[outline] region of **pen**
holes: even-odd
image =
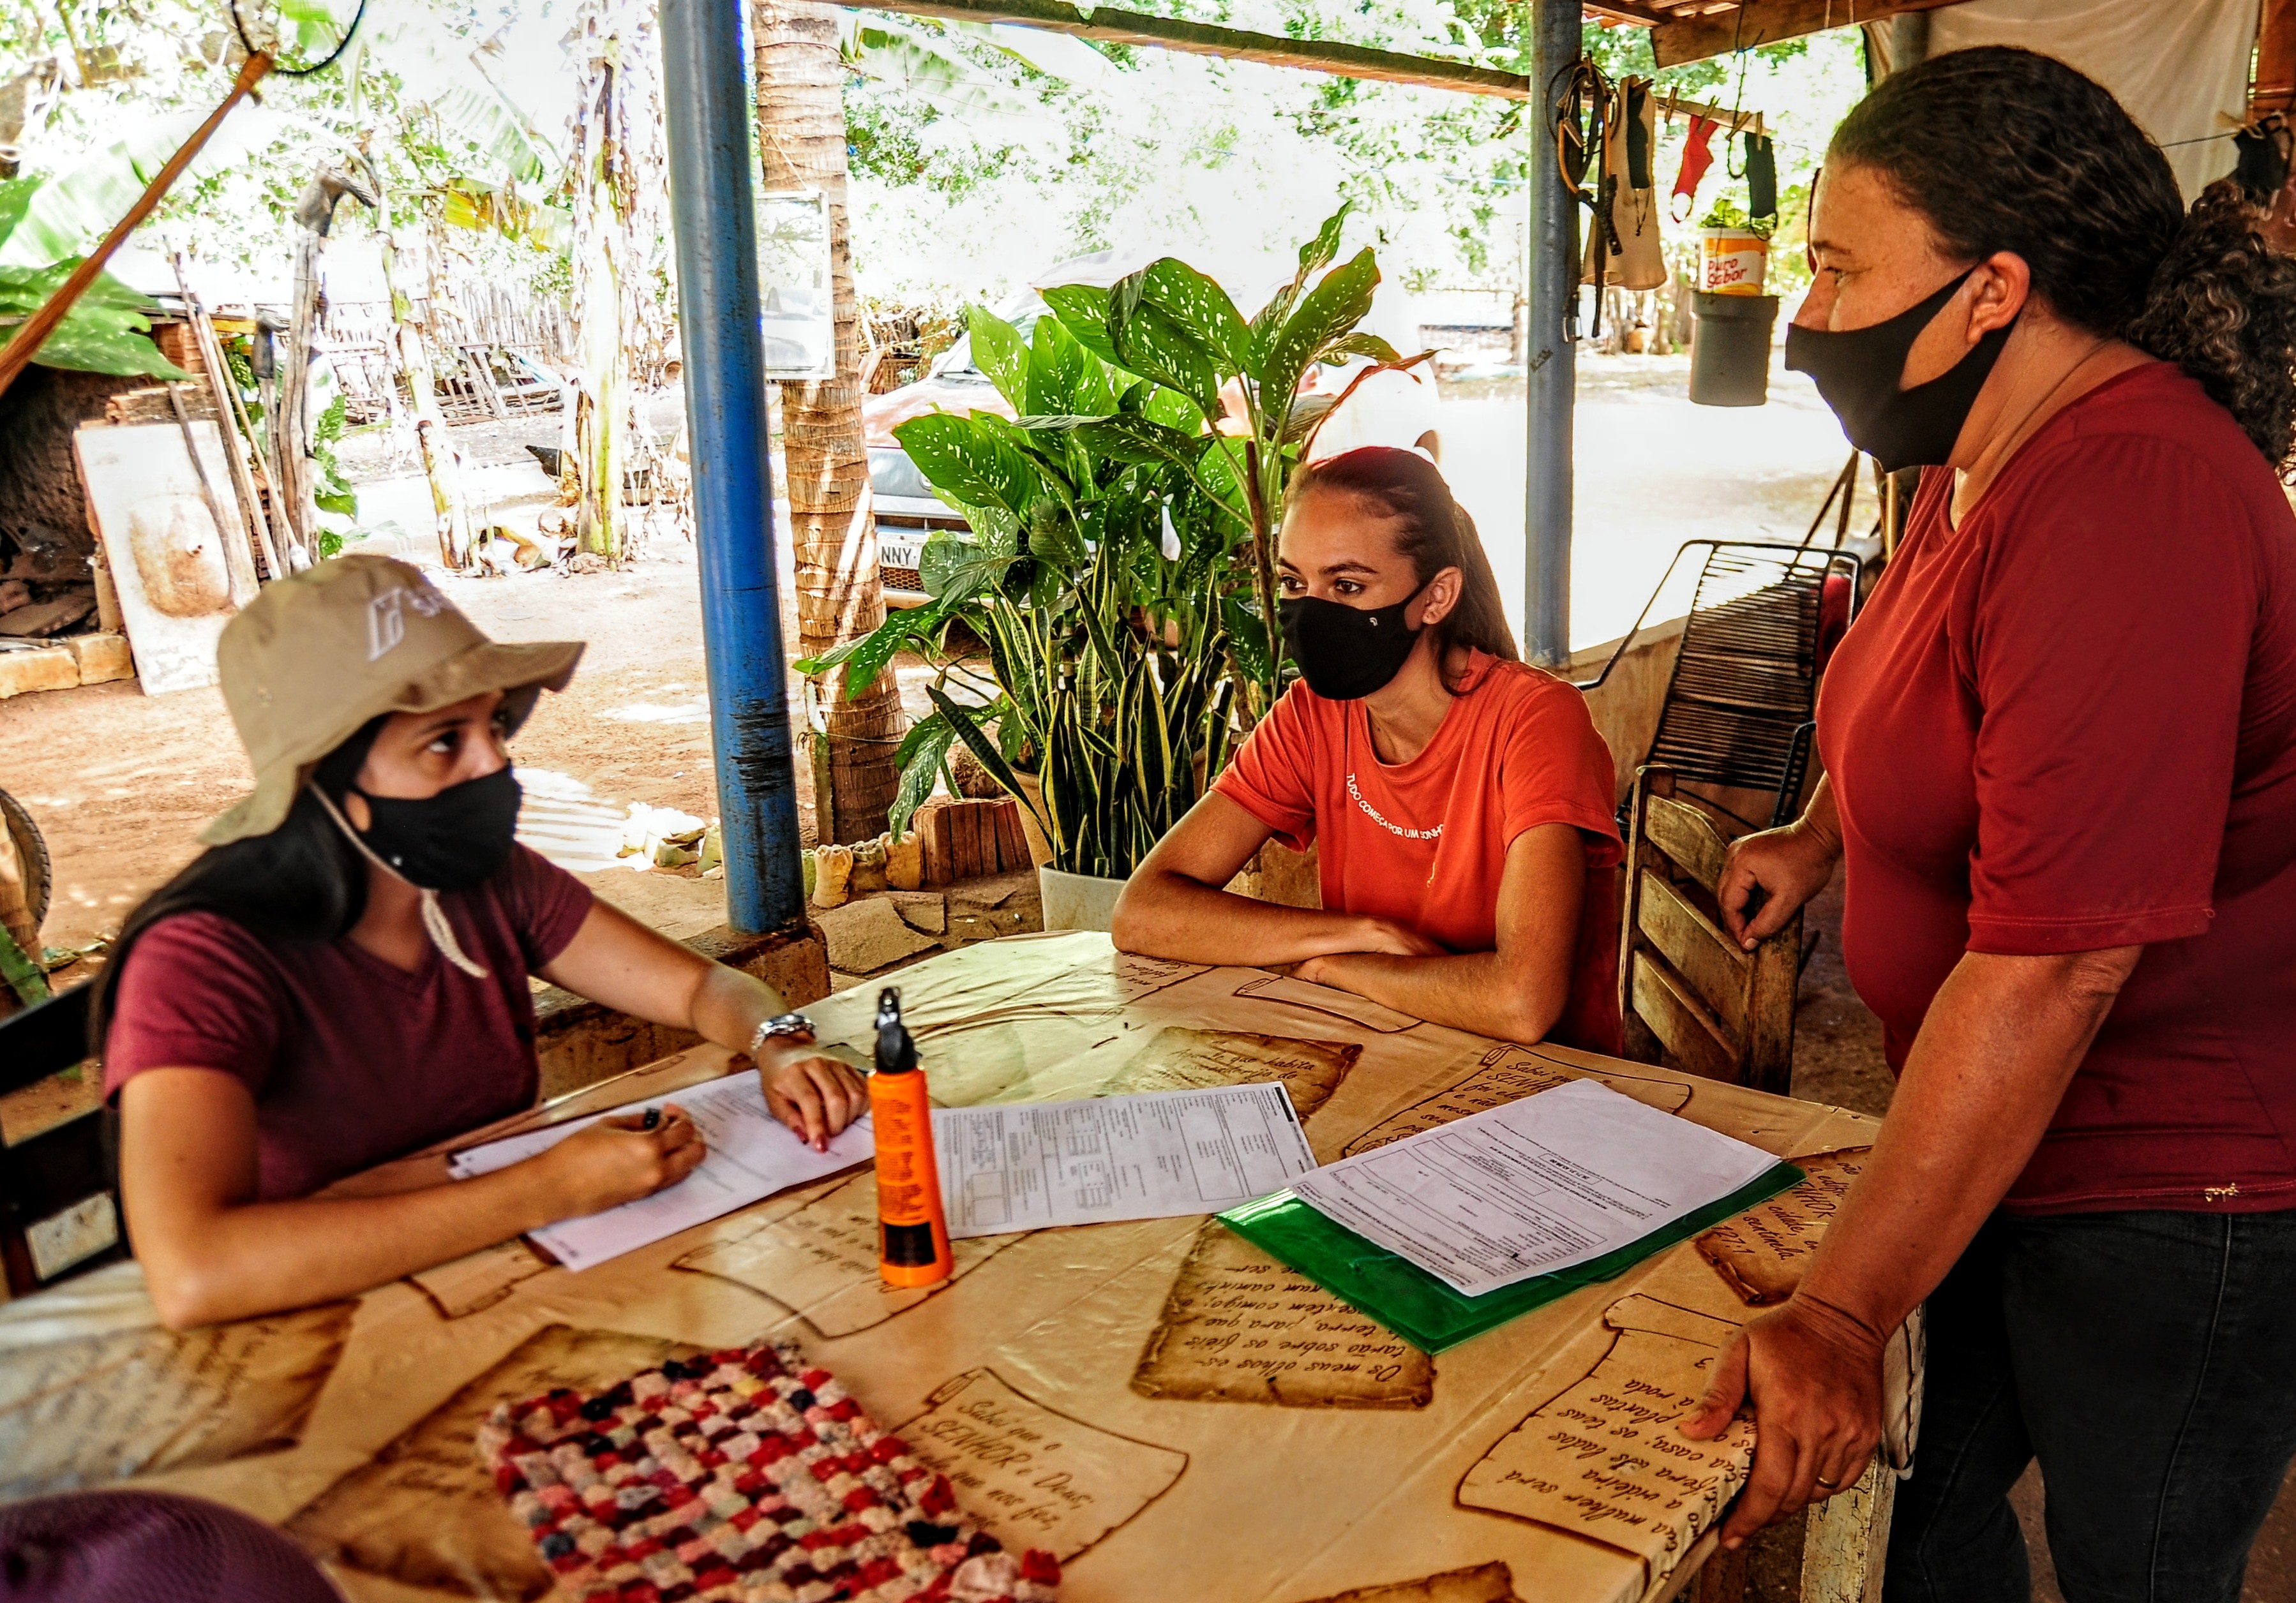
[[[640,1128],[645,1132],[652,1132],[658,1129],[661,1121],[661,1110],[658,1108],[648,1108],[644,1114]]]

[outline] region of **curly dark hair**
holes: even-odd
[[[1968,261],[2009,250],[2028,263],[2034,290],[2066,321],[2177,364],[2228,410],[2275,468],[2285,473],[2296,447],[2296,262],[2270,249],[2258,230],[2262,216],[2231,178],[2210,184],[2187,214],[2166,157],[2107,90],[2060,61],[2018,48],[1982,47],[1945,53],[1882,80],[1836,129],[1828,159],[1877,168],[1929,222],[1948,250]]]

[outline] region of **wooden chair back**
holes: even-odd
[[[1748,954],[1722,929],[1716,894],[1728,844],[1709,814],[1676,796],[1676,774],[1663,765],[1638,768],[1630,801],[1626,904],[1621,925],[1620,1008],[1628,1056],[1718,1080],[1784,1094],[1790,1089],[1801,914]]]
[[[10,1296],[22,1296],[127,1254],[117,1189],[117,1122],[110,1110],[97,1107],[12,1145],[0,1146],[0,1255]],[[86,1060],[90,987],[83,985],[0,1020],[0,1093],[17,1090]]]

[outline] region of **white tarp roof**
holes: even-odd
[[[2061,59],[2111,89],[2139,124],[2163,146],[2188,202],[2208,183],[2232,171],[2235,156],[2229,135],[2246,120],[2251,63],[2259,20],[2259,0],[1966,0],[1923,13],[1927,22],[1926,56],[1982,45],[2015,45]]]

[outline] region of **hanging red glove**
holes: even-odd
[[[1701,116],[1692,115],[1680,169],[1672,192],[1669,211],[1678,224],[1687,217],[1687,209],[1675,207],[1672,200],[1689,200],[1694,204],[1695,192],[1714,157],[1709,144],[1718,126],[1715,120]]]

